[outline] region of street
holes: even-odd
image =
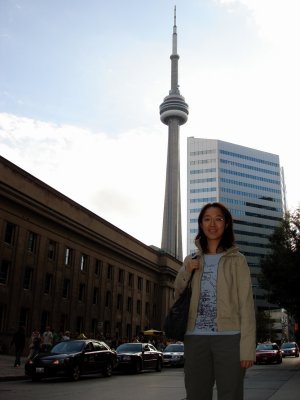
[[[57,399],[72,400],[87,400],[92,399],[115,400],[119,399],[126,400],[181,400],[185,399],[183,368],[164,368],[161,373],[153,372],[143,372],[137,375],[115,373],[111,378],[105,378],[101,376],[94,376],[83,377],[77,382],[71,382],[65,379],[58,378],[35,382],[27,380],[0,382],[0,398],[4,400],[53,400]],[[299,398],[300,386],[300,380],[295,381],[299,388],[292,392],[284,392],[284,385],[300,370],[300,358],[286,358],[281,365],[257,365],[248,370],[245,381],[245,400],[295,400]],[[214,400],[218,399],[215,392]]]

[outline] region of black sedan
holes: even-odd
[[[117,370],[120,370],[137,373],[147,369],[153,369],[159,372],[162,370],[163,364],[163,357],[162,352],[158,351],[152,344],[148,343],[143,343],[136,342],[132,343],[125,343],[117,347],[116,351],[117,353],[117,358],[118,362],[117,366]]]
[[[91,339],[86,340],[73,340],[63,341],[53,346],[50,352],[37,354],[32,359],[27,361],[25,365],[25,374],[35,380],[39,380],[43,378],[58,376],[66,376],[75,381],[79,379],[82,374],[90,374],[101,373],[105,376],[110,377],[117,362],[116,352],[103,342]]]

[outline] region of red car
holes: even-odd
[[[256,364],[265,363],[275,363],[279,364],[282,363],[282,353],[279,347],[276,343],[262,343],[257,345],[256,350]]]

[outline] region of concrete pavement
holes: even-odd
[[[270,400],[299,400],[300,398],[300,372],[299,370],[295,372],[295,373],[285,384],[280,387],[280,388],[275,394],[271,396]]]
[[[0,354],[0,381],[2,381],[24,379],[26,378],[24,370],[24,366],[26,361],[26,357],[21,357],[21,365],[19,368],[15,368],[14,365],[15,357],[10,355],[6,355]]]

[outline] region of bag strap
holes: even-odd
[[[190,286],[192,281],[193,276],[195,272],[195,269],[193,269],[190,277],[188,282],[187,286]]]

